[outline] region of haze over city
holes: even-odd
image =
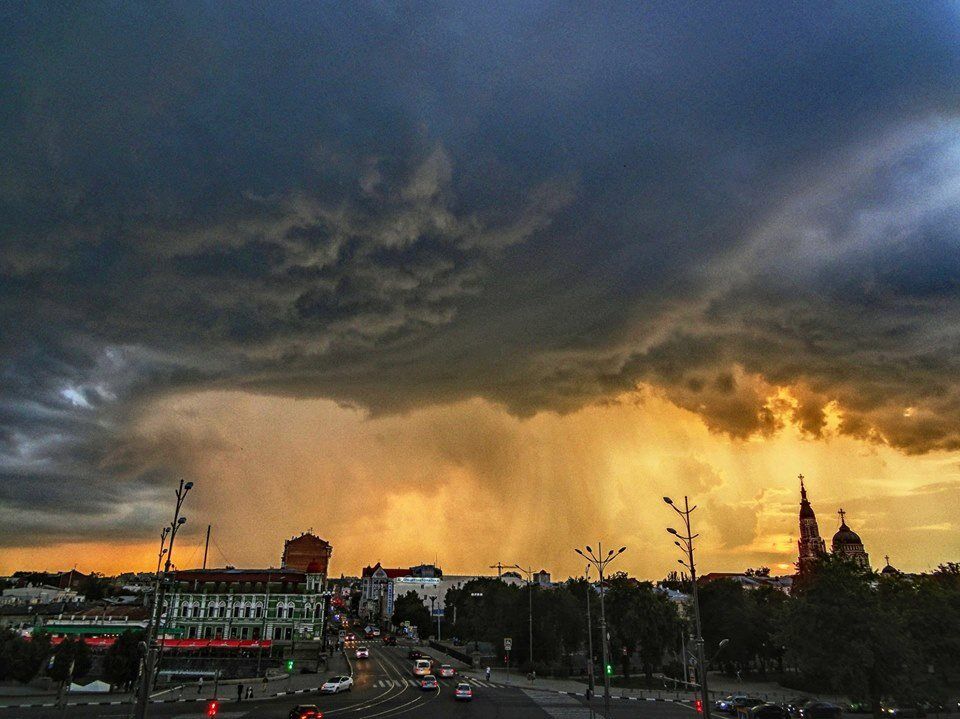
[[[401,567],[436,561],[450,572],[478,573],[501,561],[548,568],[555,578],[584,573],[572,548],[604,538],[629,548],[618,563],[634,575],[657,580],[677,566],[663,494],[697,501],[702,565],[715,572],[762,566],[790,574],[796,561],[800,472],[828,538],[842,509],[872,555],[911,572],[929,570],[960,552],[960,388],[958,384],[960,155],[958,7],[951,3],[605,4],[536,3],[426,4],[8,4],[0,8],[0,134],[0,569],[150,570],[179,478],[195,482],[178,547],[177,568],[199,567],[206,526],[213,525],[212,559],[219,565],[271,566],[284,539],[311,528],[334,545],[330,576],[353,575],[376,560]]]

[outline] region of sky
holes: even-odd
[[[498,562],[546,568],[558,577],[583,573],[575,545],[627,545],[620,568],[655,580],[677,567],[663,494],[695,501],[701,571],[734,571],[761,564],[788,573],[796,556],[800,472],[829,544],[842,506],[878,568],[886,555],[901,569],[922,571],[960,556],[960,7],[955,2],[531,3],[167,3],[24,4],[0,6],[0,459],[0,573],[18,569],[149,570],[180,478],[194,481],[174,559],[179,566],[199,566],[206,525],[213,525],[212,564],[277,565],[284,540],[310,528],[334,545],[332,573],[357,574],[366,563],[402,566],[438,560],[448,573],[485,571]]]

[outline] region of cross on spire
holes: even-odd
[[[845,515],[846,513],[841,507],[838,511],[838,515],[840,516],[841,520],[841,525],[845,525]]]
[[[800,481],[801,487],[801,495],[803,500],[807,499],[806,498],[806,492],[804,484],[804,476],[802,473],[797,475]]]
[[[889,555],[885,555],[885,561],[887,566],[890,566],[889,557]]]

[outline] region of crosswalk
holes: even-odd
[[[553,719],[592,719],[594,713],[591,709],[565,693],[524,689],[524,693],[530,698]]]
[[[504,685],[472,678],[462,678],[442,679],[438,680],[441,686],[449,686],[453,687],[462,682],[468,683],[475,687],[492,688],[504,688]],[[419,687],[419,680],[409,678],[396,680],[390,679],[374,681],[373,685],[378,688],[388,688],[409,686],[414,687]]]

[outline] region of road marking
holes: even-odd
[[[521,690],[543,710],[554,719],[589,719],[593,713],[589,707],[583,705],[577,700],[565,693],[561,693],[525,689]]]

